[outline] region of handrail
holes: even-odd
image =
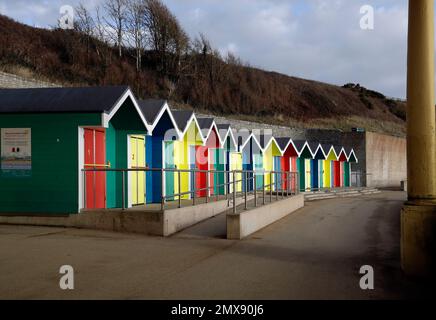
[[[224,194],[216,193],[216,199],[219,200],[220,195],[225,195],[228,202],[228,206],[230,206],[230,200],[229,195],[233,193],[233,212],[236,213],[236,200],[239,195],[245,197],[245,207],[247,210],[248,204],[248,195],[254,194],[254,206],[258,205],[257,197],[260,190],[263,196],[263,205],[266,205],[266,192],[269,192],[271,203],[273,192],[276,196],[276,200],[279,200],[279,193],[283,197],[299,193],[299,172],[283,171],[251,170],[212,170],[165,168],[157,168],[139,167],[126,169],[103,167],[83,168],[82,170],[84,177],[83,183],[86,184],[86,172],[109,172],[122,173],[122,209],[125,210],[125,193],[126,173],[133,172],[160,173],[162,190],[161,199],[161,210],[165,210],[165,203],[169,200],[178,200],[178,205],[180,209],[182,205],[182,197],[190,194],[194,206],[196,202],[197,194],[206,191],[205,199],[207,203],[211,197],[210,191],[216,188],[220,189],[224,188]],[[196,188],[196,179],[193,180],[192,190],[181,192],[181,183],[178,183],[178,191],[170,195],[164,195],[164,181],[166,173],[173,173],[178,175],[177,181],[181,181],[181,174],[206,174],[206,187]],[[226,182],[210,186],[210,176],[213,174],[215,178],[217,174],[224,174]],[[258,177],[262,177],[261,186],[258,185]],[[86,192],[84,187],[84,203],[86,203]],[[268,175],[270,179],[270,184],[265,182]]]

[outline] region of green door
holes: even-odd
[[[226,161],[226,153],[224,149],[216,149],[215,152],[215,160],[214,158],[215,169],[213,170],[220,171],[225,171]],[[224,195],[225,193],[225,185],[224,187],[225,179],[225,173],[223,172],[219,172],[215,174],[214,181],[214,194]]]
[[[350,187],[350,163],[348,162],[344,162],[344,186],[346,187]]]
[[[306,188],[306,172],[305,159],[299,159],[298,158],[299,166],[300,184],[300,191],[304,192]]]
[[[164,142],[165,164],[165,169],[175,169],[175,163],[174,146],[174,142]],[[174,200],[175,183],[174,182],[174,172],[165,172],[165,189],[166,201],[170,201]]]

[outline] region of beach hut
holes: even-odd
[[[234,134],[237,140],[239,152],[242,154],[242,162],[243,164],[242,169],[245,171],[254,171],[260,173],[256,177],[256,181],[254,181],[254,177],[251,173],[248,177],[249,181],[245,182],[245,174],[243,178],[242,189],[245,190],[245,185],[247,185],[249,191],[253,191],[256,184],[257,189],[262,188],[263,180],[263,162],[262,149],[260,143],[252,132],[246,130],[242,130]]]
[[[199,126],[205,142],[203,146],[197,146],[197,157],[196,155],[197,166],[200,170],[221,171],[224,169],[225,159],[224,149],[222,149],[222,142],[218,132],[218,129],[213,118],[197,118]],[[202,173],[197,174],[197,186],[201,189],[207,188],[207,177],[209,180],[209,190],[200,191],[200,196],[206,197],[206,195],[210,196],[215,195],[219,192],[218,187],[220,178],[217,172],[210,172],[209,175]],[[221,173],[221,179],[222,181],[225,173]]]
[[[282,151],[282,156],[281,163],[283,171],[288,172],[294,173],[298,172],[298,165],[299,165],[298,161],[299,153],[292,139],[284,137],[279,137],[281,138],[276,138],[277,143]],[[291,175],[289,182],[288,182],[287,177],[283,176],[285,189],[288,189],[288,183],[289,183],[292,190],[296,189],[298,182],[295,176]]]
[[[343,167],[342,162],[346,161],[346,156],[343,147],[338,146],[334,146],[335,152],[337,156],[337,158],[333,163],[332,169],[334,178],[333,181],[333,187],[335,188],[339,188],[343,186]]]
[[[181,134],[181,140],[174,142],[173,155],[174,153],[174,167],[183,170],[201,170],[198,168],[197,151],[199,146],[204,146],[205,141],[196,117],[192,111],[183,111],[172,111],[179,130]],[[194,192],[194,184],[196,184],[197,178],[193,173],[184,172],[180,174],[180,189],[182,193]],[[174,185],[174,189],[178,194],[178,174],[173,174]],[[190,194],[182,196],[183,199],[189,199],[194,195]],[[201,196],[198,192],[196,196]],[[197,190],[199,188],[195,186]]]
[[[164,164],[164,151],[170,151],[173,141],[177,141],[181,139],[181,133],[180,133],[167,101],[156,99],[143,100],[138,102],[140,109],[148,123],[151,124],[152,135],[146,137],[146,158],[140,162],[134,161],[140,157],[137,157],[132,153],[130,166],[131,168],[144,166],[151,169],[161,169],[166,167]],[[145,174],[140,172],[136,173],[134,172],[128,173],[133,176],[132,183],[141,185],[140,181],[145,178],[146,182],[146,203],[160,203],[162,195],[162,183],[161,172],[153,171]],[[135,200],[138,200],[140,196],[135,197],[135,193],[138,189],[133,187],[129,194],[133,194],[132,199],[128,203],[135,205]],[[135,145],[142,142],[142,138],[131,137],[131,144],[134,146],[130,149],[135,151]],[[171,163],[172,153],[170,152],[167,154],[168,163]]]
[[[282,170],[281,160],[282,156],[282,152],[275,138],[271,135],[259,135],[258,140],[260,144],[262,149],[263,161],[263,168],[267,173],[265,176],[265,182],[266,186],[273,185],[273,187],[266,187],[266,190],[270,191],[271,190],[276,191],[282,189],[282,184],[281,186],[282,179],[281,175],[276,173],[268,174],[268,172],[281,172]]]
[[[217,124],[218,131],[222,142],[223,142],[222,152],[224,153],[224,164],[219,164],[219,170],[227,171],[228,172],[232,170],[230,166],[231,162],[231,154],[237,152],[237,144],[232,130],[230,124]],[[223,175],[218,175],[218,179],[220,186],[230,181],[230,174],[228,173]],[[223,186],[217,189],[220,195],[224,195],[228,192],[230,192],[229,187]],[[242,157],[240,162],[241,166],[242,171]]]
[[[335,179],[334,168],[335,161],[337,161],[338,157],[335,149],[332,145],[326,144],[322,144],[322,147],[326,155],[326,159],[324,161],[324,180],[323,184],[324,188],[333,188]]]
[[[352,163],[358,163],[358,159],[353,148],[351,148],[351,150],[348,155],[348,160],[346,168],[345,178],[346,186],[349,187],[353,186],[353,183],[351,175],[352,175],[351,169]],[[360,186],[360,181],[356,181],[362,177],[356,177],[353,179],[355,180],[354,183],[355,186]]]
[[[128,137],[132,135],[145,136],[151,133],[151,128],[140,111],[138,104],[129,87],[125,86],[112,87],[9,89],[0,89],[0,125],[1,137],[0,141],[1,155],[0,178],[0,208],[2,212],[17,213],[68,214],[77,213],[84,209],[122,208],[122,175],[117,173],[95,172],[82,173],[82,169],[128,168]]]
[[[311,184],[313,190],[319,190],[325,188],[324,184],[325,166],[324,168],[325,161],[327,157],[321,144],[312,142],[309,142],[309,147],[310,145],[312,152],[313,150],[314,157],[311,161],[311,176],[312,180]]]
[[[312,160],[314,156],[308,142],[303,140],[293,141],[299,152],[299,163],[300,185],[300,191],[310,191],[312,188],[312,179],[311,170]]]
[[[339,162],[339,187],[345,187],[345,168],[348,161],[348,156],[346,151],[344,147],[340,147],[340,151],[338,154],[338,161],[336,162]]]

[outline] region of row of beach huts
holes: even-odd
[[[266,186],[270,192],[297,187],[301,191],[351,187],[351,164],[358,161],[354,150],[338,145],[327,145],[314,141],[296,141],[289,137],[276,137],[264,131],[248,130],[235,130],[228,124],[217,124],[213,118],[197,117],[193,111],[173,110],[166,100],[137,100],[128,86],[113,87],[6,89],[0,90],[1,165],[0,178],[0,211],[13,214],[32,213],[58,214],[79,212],[83,209],[108,209],[162,202],[163,196],[166,201],[175,200],[178,193],[184,198],[225,195],[234,191],[229,181],[233,179],[232,172],[237,172],[237,191],[252,191]],[[294,180],[289,180],[291,172]]]

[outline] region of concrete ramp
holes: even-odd
[[[244,238],[285,217],[295,211],[303,207],[304,207],[304,197],[303,193],[298,195],[294,196],[259,207],[249,210],[240,212],[235,214],[231,213],[227,213],[227,239],[235,240],[239,240]]]

